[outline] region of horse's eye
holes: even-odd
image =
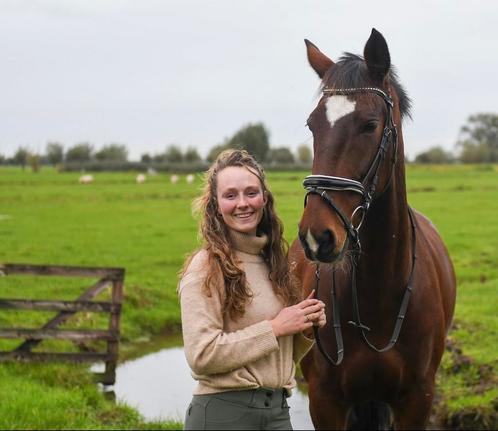
[[[372,120],[363,124],[360,128],[360,133],[365,134],[372,133],[376,130],[378,123],[376,120]]]

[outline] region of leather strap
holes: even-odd
[[[339,306],[337,300],[335,288],[335,279],[333,280],[331,291],[333,322],[333,326],[335,334],[337,349],[337,360],[335,361],[328,355],[321,341],[318,328],[314,325],[313,330],[316,342],[319,349],[322,354],[330,364],[336,366],[340,365],[344,357],[344,350],[339,311]],[[315,273],[316,278],[315,297],[319,300],[319,293],[320,271],[318,264]],[[332,276],[335,278],[335,274]]]

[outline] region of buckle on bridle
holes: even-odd
[[[351,223],[353,227],[356,231],[358,231],[362,225],[365,218],[366,214],[368,208],[365,207],[365,205],[359,205],[353,212],[351,216]],[[357,213],[360,210],[362,210],[361,218],[357,226],[354,226],[354,218]]]

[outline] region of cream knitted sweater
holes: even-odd
[[[274,318],[283,307],[281,300],[275,294],[270,281],[268,268],[261,255],[261,251],[268,238],[247,235],[231,230],[232,243],[236,250],[236,256],[246,274],[247,280],[254,297],[247,302],[244,316],[236,320],[232,320],[222,314],[222,299],[218,292],[212,292],[210,298],[201,291],[206,274],[207,260],[207,252],[203,249],[195,255],[180,282],[179,288],[181,304],[182,324],[185,354],[194,379],[199,382],[193,394],[206,394],[233,390],[252,389],[260,387],[277,388],[285,388],[290,392],[295,385],[295,365],[312,347],[313,341],[300,334],[292,336],[275,337],[270,320]]]

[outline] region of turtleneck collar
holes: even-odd
[[[233,230],[234,229],[229,229],[230,238],[232,243],[236,250],[249,254],[254,255],[260,255],[262,250],[267,243],[268,239],[267,235],[257,236],[251,235]]]

